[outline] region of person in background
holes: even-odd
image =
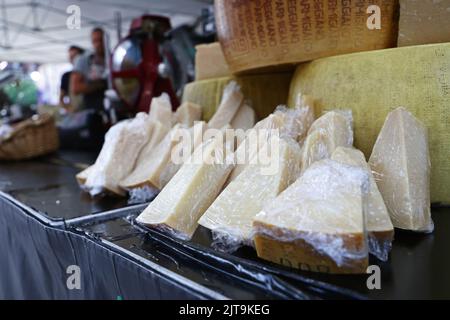
[[[60,93],[59,100],[60,106],[64,108],[67,112],[72,110],[70,98],[69,86],[71,71],[63,73],[61,80],[60,87]],[[69,61],[73,66],[76,58],[84,53],[84,49],[75,45],[70,46],[68,51]]]
[[[91,35],[91,39],[94,51],[91,53],[86,53],[78,57],[75,62],[70,78],[70,90],[72,95],[82,95],[81,109],[89,109],[102,110],[103,108],[104,93],[107,88],[107,84],[105,70],[106,65],[105,62],[104,33],[103,29],[97,27],[92,30]]]

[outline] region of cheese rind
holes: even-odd
[[[223,138],[214,138],[205,142],[196,149],[189,160],[180,169],[162,190],[159,194],[139,216],[136,220],[140,223],[153,227],[171,230],[178,237],[190,239],[195,231],[198,225],[197,221],[216,198],[232,168],[232,164],[227,161],[211,161],[207,160],[216,150],[224,148]],[[199,159],[204,159],[204,161],[196,161]]]
[[[370,168],[366,161],[363,153],[355,148],[339,147],[332,154],[331,159],[345,164],[357,166],[367,171],[369,178],[369,191],[367,199],[366,224],[366,228],[368,233],[369,247],[369,252],[378,258],[383,261],[387,261],[389,252],[391,248],[394,235],[394,229],[385,204],[381,194],[378,188]]]
[[[199,224],[215,232],[220,234],[220,240],[214,243],[224,249],[236,249],[238,244],[252,244],[252,224],[254,216],[260,211],[265,203],[274,198],[298,177],[300,166],[300,148],[295,141],[282,139],[276,136],[272,136],[270,145],[278,150],[270,148],[268,143],[260,150],[261,160],[269,156],[272,164],[262,163],[248,165],[240,175],[225,188],[201,218]],[[264,172],[262,168],[275,165],[279,168],[273,172]]]
[[[228,67],[219,42],[213,42],[215,43],[196,45],[195,64],[195,81],[209,79],[228,76],[231,74]]]
[[[220,129],[231,122],[242,102],[244,97],[241,91],[239,85],[235,81],[231,81],[224,89],[221,101],[216,111],[208,123],[208,126],[211,128]]]
[[[395,46],[397,41],[398,13],[398,0],[391,1],[375,0],[343,1],[299,1],[283,0],[266,2],[217,0],[215,4],[215,13],[217,32],[225,57],[230,68],[233,73],[264,68],[276,69],[277,66],[291,67],[295,64],[323,57],[353,52],[386,48]],[[377,29],[369,28],[373,26],[374,19],[379,19],[381,27]],[[377,6],[381,12],[366,13],[373,5]]]
[[[365,273],[368,263],[368,255],[366,234],[364,220],[366,199],[368,184],[368,176],[365,171],[357,167],[345,165],[332,160],[326,159],[315,163],[296,181],[277,197],[264,206],[263,210],[254,218],[255,245],[259,257],[292,267],[312,271],[334,273]]]
[[[352,145],[353,141],[353,132],[351,124],[351,114],[345,113],[338,111],[331,111],[326,113],[315,121],[314,122],[309,129],[303,148],[302,155],[302,172],[306,170],[313,162],[331,157],[332,154],[335,149],[340,146],[344,146],[348,147]]]
[[[426,128],[409,112],[404,108],[397,108],[388,115],[375,144],[369,162],[370,166],[375,174],[377,180],[377,184],[382,195],[394,226],[398,228],[417,231],[432,232],[434,227],[430,210],[430,165],[427,132]]]
[[[433,169],[431,173],[431,202],[450,203],[450,144],[442,142],[450,140],[450,121],[449,116],[450,96],[450,43],[406,47],[345,55],[321,59],[298,66],[291,84],[289,101],[288,105],[294,105],[298,93],[308,94],[314,97],[318,113],[332,109],[352,109],[354,123],[355,147],[364,152],[365,156],[369,157],[378,134],[388,113],[398,106],[406,106],[429,130],[430,157]]]

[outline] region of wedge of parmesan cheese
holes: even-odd
[[[252,224],[254,216],[261,210],[264,203],[274,198],[298,177],[300,166],[300,146],[293,140],[282,139],[273,135],[270,145],[266,144],[260,151],[259,163],[247,166],[242,173],[225,188],[199,221],[200,224],[216,233],[219,237],[218,245],[225,249],[235,249],[238,244],[252,244]],[[271,165],[273,170],[267,170]]]
[[[120,186],[124,189],[131,189],[146,186],[158,189],[161,189],[160,179],[160,175],[170,159],[171,154],[173,147],[179,142],[173,137],[178,136],[177,131],[185,129],[180,126],[182,125],[177,124],[169,131],[161,142],[151,151],[151,155],[149,157],[138,163],[132,173],[127,176],[120,182]]]
[[[93,170],[94,169],[94,165],[91,165],[77,174],[76,177],[77,181],[80,186],[83,186],[85,183],[90,174]]]
[[[302,172],[306,170],[313,162],[331,157],[331,155],[336,148],[340,146],[350,147],[353,143],[353,133],[351,123],[351,113],[345,114],[340,111],[331,111],[326,113],[315,121],[314,122],[309,129],[307,137],[303,146],[302,163]]]
[[[391,248],[394,235],[394,228],[390,219],[388,212],[381,194],[378,188],[370,168],[366,161],[363,153],[355,148],[339,147],[332,154],[331,159],[345,164],[357,166],[367,171],[369,176],[369,192],[367,202],[366,227],[368,234],[369,248],[369,252],[378,258],[383,261],[387,261],[389,252]]]
[[[304,270],[329,273],[365,273],[368,265],[368,251],[364,218],[369,179],[367,172],[361,168],[345,165],[329,159],[325,159],[315,163],[306,170],[303,175],[277,197],[264,206],[263,210],[256,215],[253,224],[255,235],[254,239],[258,257],[287,266]]]
[[[256,121],[256,115],[252,107],[250,107],[247,102],[246,104],[245,101],[240,107],[230,123],[232,128],[236,129],[240,129],[247,130],[251,128],[255,125]]]
[[[434,227],[430,211],[430,162],[428,146],[427,130],[410,112],[401,107],[389,113],[374,146],[369,162],[371,168],[375,175],[378,187],[382,195],[394,226],[398,228],[417,231],[432,232]]]
[[[168,230],[178,237],[187,239],[191,238],[198,225],[198,220],[215,199],[220,191],[226,179],[232,168],[233,164],[218,156],[224,152],[224,141],[223,137],[216,137],[205,142],[196,149],[189,160],[185,163],[159,194],[137,218],[137,222],[153,227],[160,228]]]
[[[160,122],[164,125],[168,127],[172,127],[173,122],[172,105],[171,107],[170,97],[164,92],[161,96],[153,98],[150,105],[149,115],[151,120]]]
[[[224,89],[221,101],[216,111],[208,123],[209,128],[213,128],[220,129],[231,122],[238,110],[242,102],[244,97],[240,89],[240,87],[235,81],[231,81]]]
[[[199,105],[194,103],[188,102],[183,102],[177,110],[176,109],[175,116],[176,122],[184,125],[188,127],[192,127],[193,126],[195,121],[200,121],[202,116],[202,107]]]

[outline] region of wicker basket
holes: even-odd
[[[59,147],[59,142],[58,131],[53,117],[47,114],[40,115],[36,115],[31,118],[14,125],[12,132],[7,137],[3,138],[0,137],[0,160],[21,160],[35,157],[50,153],[57,150]]]

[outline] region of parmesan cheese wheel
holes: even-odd
[[[275,66],[298,63],[324,57],[346,53],[394,47],[397,41],[398,13],[399,7],[398,0],[388,1],[383,0],[335,1],[321,1],[311,0],[295,1],[289,0],[267,1],[243,1],[215,0],[216,21],[218,36],[226,59],[230,68],[233,73],[262,68],[275,69]],[[374,28],[379,21],[379,28]]]
[[[298,67],[291,83],[289,105],[294,105],[298,93],[309,94],[316,99],[316,111],[321,112],[333,109],[352,109],[354,124],[354,145],[363,152],[368,159],[381,128],[388,113],[399,106],[404,106],[427,127],[429,134],[429,142],[431,161],[431,202],[450,203],[450,131],[450,43],[406,47],[345,55],[316,60]]]

